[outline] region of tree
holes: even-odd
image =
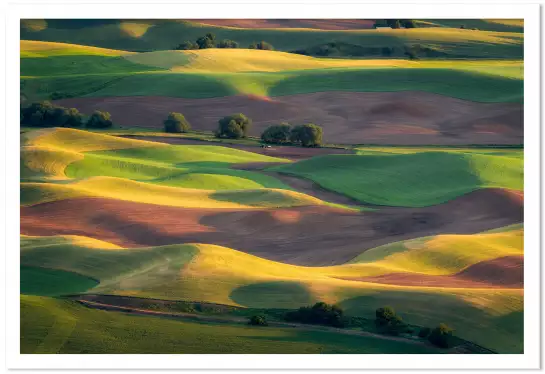
[[[104,112],[96,110],[92,115],[91,115],[86,124],[86,127],[89,128],[101,129],[108,128],[113,126],[113,122],[111,120],[111,116],[109,112]]]
[[[393,29],[397,29],[401,28],[401,24],[399,20],[394,20],[393,25],[391,26]]]
[[[314,124],[307,124],[303,125],[300,125],[293,128],[290,133],[290,141],[294,143],[300,143],[304,147],[313,147],[320,146],[322,143],[323,131],[321,127]]]
[[[384,333],[393,335],[397,335],[402,332],[406,331],[407,327],[400,316],[397,315],[392,307],[386,306],[387,307],[380,308],[376,310],[376,316],[375,323],[378,328]]]
[[[428,340],[433,344],[439,347],[444,348],[448,348],[452,347],[453,343],[452,335],[453,337],[453,331],[450,327],[443,323],[441,323],[438,327],[434,328],[428,336]]]
[[[255,42],[251,44],[250,43],[249,49],[271,50],[274,50],[274,48],[270,43],[263,41],[259,41],[261,42]]]
[[[79,113],[77,109],[73,108],[68,109],[61,106],[55,105],[47,101],[42,102],[33,103],[28,107],[21,109],[20,118],[21,116],[21,124],[40,127],[80,127],[83,121],[83,116]]]
[[[210,48],[214,48],[216,44],[215,41],[215,35],[211,33],[207,33],[206,35],[197,39],[196,43],[200,49]]]
[[[384,324],[386,323],[396,316],[395,310],[391,307],[387,306],[382,308],[378,308],[375,313],[376,315],[376,320],[378,324]]]
[[[265,143],[281,144],[289,142],[290,138],[290,134],[291,128],[288,123],[282,123],[279,125],[274,125],[270,126],[262,133],[261,138]]]
[[[249,325],[260,326],[268,326],[268,323],[265,316],[263,315],[254,315],[249,318],[249,322],[248,323]]]
[[[83,115],[75,108],[68,108],[70,109],[65,109],[65,112],[66,120],[64,124],[65,127],[78,127],[82,126],[83,122]]]
[[[425,327],[421,328],[418,334],[419,337],[422,338],[426,338],[430,335],[431,331],[432,330],[428,327]]]
[[[411,28],[415,28],[417,27],[415,21],[413,20],[404,20],[403,25],[404,27],[408,29]]]
[[[174,49],[178,50],[190,50],[199,49],[199,45],[190,41],[185,41],[179,45]]]
[[[346,321],[343,315],[343,311],[338,305],[332,305],[322,302],[318,302],[311,307],[302,307],[295,311],[289,312],[284,316],[287,321],[295,321],[303,323],[326,325],[337,327],[343,327],[346,325]]]
[[[218,42],[217,48],[238,48],[239,46],[237,42],[227,39],[221,40],[219,44]]]
[[[387,47],[383,47],[381,51],[382,56],[388,57],[391,56],[392,52],[393,52],[393,48]]]
[[[191,127],[189,123],[181,113],[171,112],[168,117],[164,122],[164,126],[165,132],[170,133],[184,133],[189,131]]]
[[[218,129],[215,135],[220,138],[230,138],[237,139],[241,138],[246,137],[252,123],[251,119],[247,117],[242,113],[238,113],[223,118],[218,121]]]

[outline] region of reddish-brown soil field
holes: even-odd
[[[162,123],[168,112],[182,112],[196,130],[215,131],[219,119],[228,114],[242,112],[254,120],[250,135],[259,136],[267,126],[285,121],[294,124],[317,123],[324,128],[324,140],[328,143],[341,144],[446,145],[486,144],[523,144],[523,108],[521,104],[498,103],[479,103],[423,92],[323,92],[318,93],[285,96],[264,100],[256,97],[234,96],[206,99],[188,99],[165,97],[127,97],[77,98],[58,100],[58,104],[68,107],[74,107],[87,114],[97,110],[108,111],[119,125],[135,127],[162,128]]]
[[[405,273],[394,273],[371,277],[365,277],[351,280],[357,280],[365,282],[411,286],[434,287],[463,288],[523,288],[524,274],[524,261],[523,256],[508,256],[488,261],[484,261],[473,265],[456,274],[447,276],[439,276]]]
[[[197,242],[221,245],[273,260],[302,265],[317,266],[340,264],[350,260],[367,249],[397,241],[438,234],[466,234],[475,233],[523,221],[523,203],[518,199],[512,199],[511,193],[498,189],[486,189],[473,192],[443,204],[424,208],[387,208],[361,213],[326,207],[311,207],[280,209],[246,210],[189,209],[96,198],[69,199],[21,208],[21,234],[42,236],[67,234],[88,236],[128,247],[138,247]]]
[[[254,29],[273,28],[308,28],[324,30],[341,30],[364,29],[371,29],[375,23],[375,20],[352,19],[193,19],[188,21],[199,23],[206,25]]]

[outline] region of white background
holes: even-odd
[[[39,2],[19,2],[3,7],[7,12],[6,28],[0,28],[0,40],[6,40],[5,54],[6,74],[5,99],[5,124],[0,127],[0,137],[5,140],[3,153],[6,173],[0,173],[0,189],[5,188],[4,216],[0,215],[0,237],[5,238],[5,279],[0,277],[0,292],[5,292],[5,298],[6,336],[0,342],[0,354],[6,351],[7,365],[11,368],[124,368],[137,369],[170,368],[252,368],[275,369],[287,368],[332,369],[381,369],[442,368],[446,369],[481,368],[507,369],[512,368],[538,368],[540,364],[540,283],[540,144],[540,89],[540,49],[539,6],[493,2],[486,4],[417,4],[398,0],[396,4],[365,4],[346,1],[335,4],[317,1],[299,1],[295,4],[284,1],[266,4],[253,1],[221,2],[196,4],[164,1],[150,5],[139,1],[110,3],[104,0],[77,4],[73,1]],[[525,96],[525,218],[525,355],[279,355],[19,355],[19,132],[18,117],[19,95],[19,18],[338,18],[525,18]],[[5,317],[1,308],[0,317]]]

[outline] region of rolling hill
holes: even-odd
[[[475,273],[462,288],[448,286],[452,279],[445,279],[441,286],[418,287],[407,285],[399,286],[364,280],[368,277],[396,273],[438,276],[460,273],[474,265],[507,256],[520,256],[522,252],[522,229],[514,228],[503,232],[463,236],[441,236],[396,244],[376,249],[371,257],[361,257],[348,264],[330,267],[309,268],[278,263],[219,246],[199,244],[178,245],[150,248],[126,249],[95,241],[89,246],[80,237],[22,237],[21,264],[29,268],[40,266],[72,273],[100,280],[100,284],[88,292],[168,299],[195,300],[259,308],[293,308],[319,300],[339,303],[352,315],[371,315],[383,300],[394,302],[413,323],[425,325],[447,320],[456,327],[459,336],[471,339],[491,348],[504,349],[512,343],[498,318],[522,310],[522,294],[519,289],[505,285],[491,286],[494,278],[484,280]],[[422,314],[422,301],[434,299],[435,309]],[[489,326],[487,337],[476,335],[476,328],[480,324]],[[35,273],[23,272],[34,276],[31,282],[42,283]],[[463,251],[469,245],[475,249],[471,254]],[[503,268],[504,275],[519,270]],[[452,252],[451,248],[458,248],[457,252]]]

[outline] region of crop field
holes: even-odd
[[[32,20],[21,21],[20,275],[21,353],[75,354],[120,353],[235,353],[368,354],[523,353],[524,285],[524,251],[523,22],[519,20],[400,20],[403,28],[374,28],[382,20]],[[391,306],[398,317],[383,321],[377,310]],[[443,333],[439,324],[446,324],[452,331]]]

